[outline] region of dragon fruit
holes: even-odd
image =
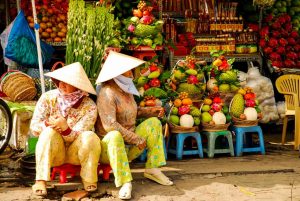
[[[290,37],[294,38],[298,38],[299,36],[298,32],[297,31],[293,31],[290,33]]]
[[[283,66],[282,62],[280,61],[272,61],[272,66],[279,68],[282,68]]]
[[[183,105],[179,107],[178,110],[178,114],[181,116],[185,114],[188,114],[190,111],[190,107],[187,105]]]
[[[296,45],[296,40],[293,38],[288,38],[287,40],[289,45]]]
[[[292,29],[293,28],[291,23],[289,23],[285,25],[285,30],[287,31],[291,31]]]
[[[272,37],[277,38],[279,38],[281,34],[279,31],[273,31],[272,33]]]
[[[222,106],[221,105],[217,103],[213,103],[211,107],[211,109],[217,112],[219,112],[222,108]]]
[[[187,83],[190,84],[197,84],[199,82],[196,76],[194,75],[190,75],[187,79]]]
[[[277,47],[278,43],[277,39],[273,38],[270,38],[269,42],[269,46],[274,48]]]
[[[281,47],[278,47],[276,52],[281,55],[284,54],[285,54],[286,51],[285,48],[280,46]]]
[[[267,48],[263,48],[265,49],[263,50],[266,55],[267,53],[267,55],[273,52],[273,49],[270,47],[265,47]]]
[[[255,107],[256,103],[255,104],[255,100],[251,99],[250,100],[246,100],[245,104],[247,108],[248,107]]]
[[[300,52],[300,44],[298,44],[294,46],[294,49],[296,52]]]
[[[213,99],[213,103],[221,103],[222,101],[220,97],[216,97]]]
[[[282,46],[286,46],[288,43],[286,39],[282,38],[279,39],[279,44]]]
[[[281,26],[280,22],[277,21],[272,24],[272,28],[276,30],[276,29],[280,29],[281,27]]]
[[[284,66],[287,68],[294,68],[296,65],[297,64],[293,61],[289,59],[286,59],[284,62]]]
[[[269,28],[270,27],[266,26],[262,28],[260,32],[261,39],[262,38],[266,38],[264,37],[268,36],[269,32]]]
[[[272,61],[276,60],[280,60],[281,58],[281,57],[278,53],[274,52],[272,52],[269,56]]]
[[[288,53],[287,53],[286,57],[289,59],[293,60],[297,60],[298,59],[298,55],[294,52],[290,52]]]
[[[132,33],[134,32],[135,28],[136,27],[132,24],[131,23],[128,27],[128,31]]]
[[[260,39],[259,43],[260,47],[264,48],[264,46],[265,48],[267,44],[265,40],[264,39]]]
[[[151,24],[153,21],[152,17],[148,15],[144,15],[146,16],[143,16],[140,20],[141,23],[147,25]]]

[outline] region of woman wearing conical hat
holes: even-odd
[[[100,155],[100,138],[92,131],[97,118],[97,108],[95,103],[88,97],[88,93],[95,94],[96,93],[86,74],[81,64],[77,62],[56,70],[45,75],[52,78],[58,89],[49,91],[43,94],[38,101],[32,118],[30,127],[31,131],[34,135],[39,137],[36,147],[36,182],[32,188],[34,194],[43,196],[47,194],[46,187],[46,181],[50,181],[50,167],[59,166],[65,163],[76,165],[81,165],[81,170],[80,174],[85,190],[89,191],[93,191],[97,189],[97,182],[98,176],[97,172],[98,162]]]
[[[113,170],[116,186],[121,188],[119,192],[119,198],[124,199],[131,199],[132,184],[131,186],[132,177],[128,162],[136,158],[147,148],[147,161],[144,176],[157,182],[163,185],[171,185],[174,183],[160,171],[159,167],[166,164],[164,152],[162,129],[161,123],[157,117],[153,117],[146,120],[135,128],[136,119],[138,114],[137,105],[134,99],[133,95],[140,95],[132,82],[132,69],[144,63],[144,61],[122,54],[111,51],[108,56],[103,66],[96,83],[101,83],[101,86],[97,101],[98,112],[100,117],[96,125],[98,132],[102,137],[101,144],[101,150],[100,163],[109,163]],[[125,144],[131,145],[127,153],[125,149]]]

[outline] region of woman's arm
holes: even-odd
[[[107,91],[110,89],[105,89],[105,92],[104,90],[100,91],[97,102],[97,106],[102,125],[106,132],[114,131],[115,130],[120,132],[123,137],[124,141],[130,144],[138,145],[144,142],[144,139],[135,134],[135,133],[128,130],[118,123],[116,117],[116,106],[113,95]]]
[[[164,114],[164,108],[159,106],[155,106],[157,107],[138,107],[138,112],[137,114],[138,118],[143,118],[158,117],[162,117]]]
[[[80,103],[84,105],[81,107],[81,111],[84,115],[83,116],[72,128],[68,127],[66,130],[61,132],[61,133],[66,141],[74,141],[77,137],[80,132],[87,131],[91,131],[95,128],[94,127],[97,117],[97,108],[96,104],[91,100],[92,99],[86,98],[88,100],[82,101],[84,102]]]
[[[50,106],[48,100],[49,95],[48,93],[44,93],[40,98],[37,103],[34,111],[30,126],[30,129],[33,135],[35,136],[39,136],[44,129],[45,129],[47,125],[47,121],[50,114]]]

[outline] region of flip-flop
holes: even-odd
[[[131,199],[132,186],[131,183],[125,183],[121,188],[119,192],[119,197],[120,199],[125,200]]]
[[[144,172],[144,177],[145,177],[158,183],[162,185],[169,186],[173,185],[173,182],[167,177],[162,173],[161,172],[157,174],[152,174]]]
[[[90,192],[92,192],[97,190],[97,183],[93,183],[82,181],[85,191]]]
[[[47,194],[46,186],[40,183],[37,183],[32,186],[33,194],[39,196],[46,196]]]

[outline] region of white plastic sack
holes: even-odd
[[[1,44],[3,51],[3,55],[5,55],[5,49],[7,45],[8,41],[9,34],[13,25],[14,21],[1,33],[0,38]],[[12,67],[16,67],[17,65],[17,63],[5,57],[4,58],[4,62],[7,66]]]

